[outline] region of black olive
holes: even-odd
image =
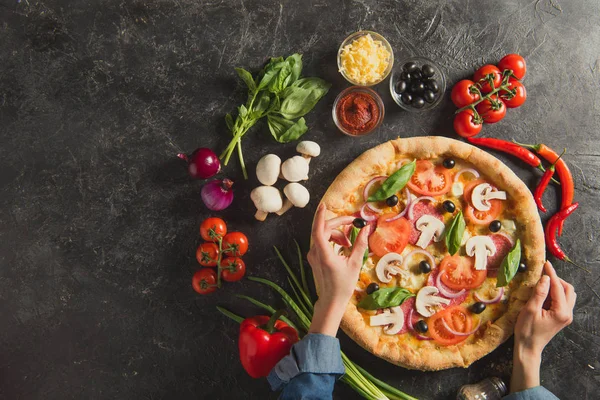
[[[425,104],[425,102],[423,98],[419,96],[418,96],[414,98],[412,102],[412,106],[415,108],[422,108]]]
[[[448,159],[444,159],[443,164],[444,167],[448,169],[450,169],[454,168],[455,164],[455,160],[451,158],[446,158]]]
[[[471,307],[471,311],[474,313],[479,314],[483,312],[486,308],[486,304],[485,304],[482,302],[475,302]]]
[[[424,98],[427,103],[432,103],[435,101],[436,97],[435,93],[432,91],[428,89],[426,89],[423,94]]]
[[[522,263],[520,263],[518,267],[518,272],[524,272],[528,269],[527,268],[526,264]]]
[[[410,73],[418,69],[418,67],[416,63],[414,62],[408,62],[404,64],[403,69],[405,71]]]
[[[415,328],[419,331],[423,333],[426,333],[428,330],[428,326],[425,320],[420,320],[415,324]]]
[[[403,93],[407,91],[408,85],[406,81],[402,80],[401,80],[397,83],[396,88],[396,92],[399,93]]]
[[[501,221],[497,220],[493,220],[489,225],[489,230],[492,232],[499,232],[502,226]]]
[[[430,263],[424,260],[419,263],[419,268],[422,273],[429,273],[431,270],[432,269]]]
[[[367,286],[366,291],[367,294],[371,294],[376,291],[379,290],[379,286],[377,283],[373,282],[374,283],[371,283]]]
[[[396,195],[393,195],[386,199],[386,204],[390,207],[392,207],[398,204],[399,199],[398,198]]]
[[[453,213],[455,211],[456,207],[454,203],[450,200],[445,200],[442,205],[443,205],[444,210],[449,213]]]
[[[365,220],[361,218],[356,218],[353,220],[353,224],[356,228],[360,229],[366,226],[366,224],[367,224]]]
[[[428,79],[426,82],[426,87],[435,93],[438,93],[440,90],[439,85],[436,80],[432,79]]]
[[[401,99],[404,104],[409,105],[412,103],[413,99],[412,95],[409,93],[404,93],[401,95]]]
[[[423,76],[421,70],[418,69],[413,72],[411,72],[412,79],[417,80],[419,80],[423,78]]]
[[[424,77],[430,77],[434,76],[435,72],[434,68],[430,65],[428,64],[426,64],[422,66],[421,70]]]
[[[415,94],[419,94],[423,92],[425,88],[424,84],[422,82],[418,81],[419,82],[413,82],[410,87],[410,89],[411,93]]]
[[[403,80],[407,81],[410,80],[410,74],[408,72],[404,71],[400,74],[400,79]]]

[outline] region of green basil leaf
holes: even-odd
[[[496,286],[499,287],[507,286],[514,277],[518,269],[519,264],[521,259],[521,246],[520,239],[517,239],[516,243],[512,250],[508,253],[502,262],[500,270],[498,277]]]
[[[328,91],[331,85],[321,79],[315,78],[302,78],[303,84],[299,85],[293,85],[282,92],[283,101],[280,108],[280,112],[286,119],[294,119],[305,115],[312,110],[317,103]]]
[[[403,189],[414,173],[416,165],[416,161],[413,160],[412,162],[404,165],[397,171],[391,175],[385,180],[380,188],[372,195],[368,197],[368,202],[381,201],[385,200],[399,191]]]
[[[228,113],[225,117],[225,121],[228,129],[233,132],[234,127],[234,123],[232,115]]]
[[[242,105],[238,107],[239,116],[243,118],[248,114],[248,110],[245,105]]]
[[[382,308],[393,307],[401,305],[407,299],[416,295],[404,288],[382,288],[364,297],[357,305],[360,308],[368,310],[374,310]]]
[[[292,87],[298,87],[309,90],[319,92],[321,98],[327,93],[331,86],[331,84],[320,78],[314,77],[307,77],[299,79],[292,84]]]
[[[235,68],[235,69],[238,74],[238,75],[244,82],[250,91],[251,92],[257,91],[256,90],[256,84],[250,72],[242,68]]]
[[[273,137],[280,143],[287,143],[297,139],[305,133],[308,130],[303,117],[294,122],[274,115],[268,114],[268,123],[269,129]]]
[[[446,228],[445,235],[445,240],[446,246],[450,254],[453,255],[457,253],[460,248],[464,234],[466,226],[465,221],[463,217],[462,211],[459,211],[454,218]]]
[[[292,67],[288,82],[287,81],[286,88],[290,85],[295,83],[299,78],[301,74],[302,68],[303,68],[302,55],[295,53],[287,58],[286,60]]]
[[[269,93],[265,92],[261,92],[260,96],[256,102],[255,100],[255,105],[253,106],[252,113],[253,118],[258,119],[262,117],[267,111],[269,107],[271,101]]]
[[[352,245],[354,245],[356,238],[357,238],[360,231],[360,229],[354,226],[353,226],[351,231],[349,239]]]
[[[292,71],[292,66],[286,62],[281,62],[281,68],[277,69],[277,73],[275,76],[270,82],[268,88],[269,92],[277,94],[286,88],[286,82]]]
[[[282,56],[277,58],[272,58],[268,64],[264,68],[259,75],[260,79],[259,84],[257,88],[258,90],[262,90],[271,85],[273,80],[277,78],[280,70],[285,64]]]

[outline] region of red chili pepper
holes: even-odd
[[[289,354],[293,344],[299,341],[298,332],[284,322],[277,319],[283,312],[275,312],[272,317],[266,316],[257,316],[245,319],[240,325],[239,347],[240,359],[244,368],[251,377],[256,378],[266,377],[274,366],[284,357]]]
[[[574,193],[574,186],[573,177],[566,163],[554,150],[542,143],[543,144],[531,145],[521,145],[534,150],[547,161],[551,163],[556,163],[556,172],[560,180],[561,186],[561,210],[569,206],[573,203]],[[564,221],[561,221],[558,230],[559,237],[562,235],[563,225]]]
[[[549,167],[543,175],[539,183],[534,192],[534,199],[537,205],[539,210],[545,213],[547,210],[543,204],[542,198],[545,191],[548,185],[554,174],[555,170],[556,162]],[[566,148],[557,160],[557,161],[561,159],[562,155],[566,152]]]
[[[515,143],[494,138],[480,138],[470,137],[466,139],[471,143],[476,145],[494,149],[513,155],[517,157],[531,166],[539,169],[543,171],[545,170],[542,165],[540,159],[533,153],[527,149]]]
[[[547,222],[545,230],[545,239],[548,250],[552,255],[560,260],[568,262],[579,268],[580,268],[589,273],[590,271],[578,265],[567,256],[558,243],[556,234],[560,224],[578,208],[579,203],[574,203],[571,205],[562,209],[551,217],[549,221]]]

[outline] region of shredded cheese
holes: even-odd
[[[382,80],[384,74],[390,63],[391,54],[380,40],[374,40],[370,33],[355,40],[350,44],[345,46],[340,53],[341,65],[340,72],[344,73],[351,80],[359,84],[370,84]]]

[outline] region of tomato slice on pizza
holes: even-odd
[[[382,257],[386,254],[392,252],[397,253],[401,253],[407,245],[412,228],[410,223],[403,217],[390,221],[389,220],[397,215],[391,213],[382,215],[377,222],[377,227],[373,233],[369,236],[369,247],[371,251],[375,253],[378,257]]]
[[[407,183],[409,188],[416,193],[428,196],[436,196],[444,194],[450,190],[452,182],[449,170],[440,165],[436,166],[430,160],[418,160],[416,163],[415,171],[411,178]]]

